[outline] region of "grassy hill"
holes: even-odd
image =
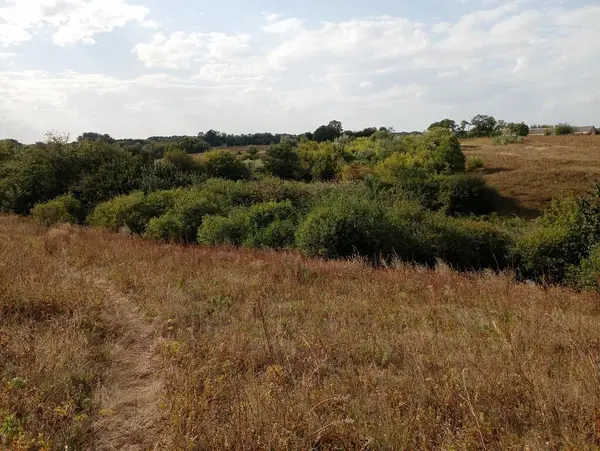
[[[593,182],[600,178],[600,136],[533,136],[525,139],[525,144],[513,144],[500,147],[492,145],[491,138],[470,139],[462,140],[462,146],[467,157],[480,157],[485,166],[482,172],[488,183],[498,189],[505,196],[518,202],[518,207],[510,211],[526,217],[537,216],[544,208],[548,207],[553,199],[567,194],[582,195],[588,192]]]
[[[5,215],[0,222],[0,449],[123,449],[126,445],[146,450],[155,445],[162,449],[545,449],[552,448],[591,449],[600,445],[600,303],[597,295],[514,282],[509,275],[461,274],[442,268],[434,270],[406,267],[375,269],[359,262],[310,260],[291,253],[168,245],[75,227],[43,228],[28,220]]]

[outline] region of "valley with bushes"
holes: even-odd
[[[348,133],[337,120],[302,135],[227,135],[210,130],[197,136],[121,140],[90,132],[73,141],[58,132],[49,133],[44,141],[27,146],[10,139],[0,141],[0,325],[0,449],[151,449],[407,449],[592,449],[600,445],[600,171],[600,136],[529,136],[529,127],[480,115],[460,125],[448,119],[432,124],[426,132],[399,133],[381,126]]]

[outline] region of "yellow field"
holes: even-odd
[[[535,216],[551,202],[552,198],[570,193],[581,195],[590,190],[594,181],[600,180],[600,136],[564,136],[552,137],[527,137],[522,145],[493,146],[490,139],[470,139],[461,141],[466,155],[481,157],[484,163],[483,173],[489,184],[497,188],[505,196],[517,200],[520,205],[514,212],[526,216]]]
[[[152,449],[333,449],[594,449],[600,445],[600,299],[595,295],[514,283],[509,276],[463,275],[445,269],[429,270],[416,268],[374,269],[357,262],[329,262],[310,260],[292,254],[165,245],[79,228],[46,229],[16,217],[0,217],[0,449]]]

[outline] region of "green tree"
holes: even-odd
[[[212,129],[210,129],[205,133],[201,136],[199,136],[199,137],[213,147],[216,147],[221,146],[222,142],[221,135],[220,133]]]
[[[444,128],[449,130],[452,132],[457,133],[459,129],[455,121],[450,119],[444,119],[440,121],[432,123],[428,128],[428,130],[430,130],[436,128]]]
[[[495,131],[497,122],[495,118],[491,116],[478,114],[471,121],[472,129],[471,127],[470,135],[476,137],[489,137],[493,135]]]
[[[341,132],[334,126],[328,125],[323,125],[317,128],[313,134],[313,139],[318,142],[332,141],[341,136]]]
[[[193,137],[185,137],[177,141],[177,145],[186,152],[191,154],[202,153],[209,151],[212,147],[209,143],[199,138]]]
[[[303,175],[303,172],[299,156],[293,147],[289,144],[276,144],[270,146],[266,153],[265,160],[265,168],[268,173],[283,179],[298,180],[302,179]]]
[[[336,131],[337,137],[341,136],[343,133],[343,126],[341,122],[337,120],[333,120],[329,122],[328,127]]]
[[[94,141],[102,141],[110,144],[115,142],[114,138],[107,134],[103,134],[92,132],[87,132],[80,135],[77,139],[77,141],[80,142],[85,140]]]

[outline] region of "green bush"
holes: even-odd
[[[126,226],[131,229],[133,225],[138,220],[130,218],[136,218],[139,211],[140,207],[144,200],[145,196],[143,192],[136,192],[126,195],[122,195],[105,202],[98,204],[88,217],[87,222],[92,226],[109,230],[114,232],[118,231],[121,227]]]
[[[184,172],[197,172],[202,169],[200,164],[196,162],[192,156],[183,150],[177,149],[166,151],[163,160],[164,164],[172,166],[178,170]]]
[[[464,174],[457,174],[448,176],[436,176],[434,179],[438,186],[438,209],[449,215],[464,214],[472,214],[479,215],[488,214],[494,211],[498,194],[494,189],[487,185],[486,181],[480,176]]]
[[[142,169],[144,165],[142,158],[125,151],[116,144],[110,144],[103,141],[89,141],[85,140],[73,146],[74,152],[72,169],[75,173],[70,189],[74,196],[80,200],[85,210],[89,212],[98,203],[129,192],[139,189]]]
[[[256,204],[250,207],[239,207],[231,211],[228,216],[208,216],[198,231],[198,242],[209,245],[226,244],[239,246],[281,248],[290,245],[293,241],[296,227],[295,212],[290,200],[283,202],[269,202]]]
[[[265,169],[267,173],[283,179],[294,180],[300,180],[304,178],[304,172],[300,162],[299,156],[295,149],[289,144],[282,143],[280,144],[273,144],[268,149],[264,160],[265,164]]]
[[[350,160],[350,155],[344,155],[343,146],[330,142],[315,143],[317,142],[303,142],[298,147],[298,151],[304,169],[312,180],[323,181],[329,181],[335,179],[345,163],[346,158]]]
[[[535,226],[525,231],[515,244],[513,252],[520,278],[549,283],[559,283],[564,279],[569,267],[575,263],[572,256],[567,251],[571,239],[568,227],[558,225],[551,225],[547,226]]]
[[[458,270],[479,270],[487,268],[498,270],[505,268],[509,262],[510,251],[512,244],[508,234],[486,221],[456,218],[451,218],[441,215],[430,215],[422,225],[419,236],[419,241],[424,249],[428,249],[429,253]]]
[[[247,216],[243,212],[239,211],[233,213],[228,216],[206,216],[201,226],[198,230],[198,243],[211,246],[220,245],[226,245],[241,246],[247,230]]]
[[[200,171],[196,172],[183,171],[170,164],[158,161],[153,164],[144,166],[141,173],[140,189],[146,193],[154,191],[184,187],[204,182],[208,178],[206,174]]]
[[[200,187],[208,198],[219,199],[223,204],[228,206],[251,205],[257,203],[273,201],[278,202],[290,200],[294,206],[302,210],[306,209],[312,202],[316,195],[320,192],[332,188],[329,184],[312,183],[310,184],[291,181],[285,181],[275,177],[270,177],[257,181],[234,181],[215,179],[210,179],[203,183]]]
[[[516,132],[508,128],[504,128],[501,133],[497,136],[493,137],[492,142],[494,145],[501,146],[512,144],[521,144],[524,142],[523,137]]]
[[[60,223],[77,223],[80,221],[82,213],[82,207],[80,202],[71,195],[67,194],[44,203],[38,204],[33,208],[31,213],[34,218],[43,225],[50,226]]]
[[[176,243],[182,243],[182,238],[185,234],[184,230],[185,227],[180,217],[171,211],[161,216],[150,220],[143,236],[147,239]]]
[[[250,171],[240,158],[230,151],[224,150],[214,150],[205,154],[205,163],[207,173],[212,177],[222,178],[232,180],[240,180],[250,178]]]
[[[575,127],[567,123],[561,123],[554,127],[554,133],[556,136],[573,134],[575,131]]]
[[[428,210],[441,211],[450,215],[482,215],[491,213],[495,210],[499,196],[496,190],[489,186],[481,176],[472,174],[436,175],[429,175],[423,171],[407,169],[396,173],[397,178],[387,185],[391,191],[389,196],[394,197],[398,196],[408,198],[418,202]]]
[[[49,146],[42,145],[29,147],[8,157],[0,169],[0,210],[23,214],[28,214],[35,204],[45,202],[55,198],[67,192],[72,181],[75,177],[73,169],[73,162],[63,145]]]
[[[198,228],[202,223],[205,216],[213,214],[219,213],[225,208],[219,202],[208,198],[205,194],[202,189],[195,188],[189,189],[178,190],[174,200],[173,208],[169,212],[177,217],[181,224],[181,236],[178,237],[178,241],[188,243],[196,241]]]
[[[567,274],[567,279],[572,286],[582,290],[587,290],[600,291],[600,245],[596,244],[592,249],[589,255],[586,259],[582,260],[579,266],[571,266]]]
[[[382,207],[370,199],[345,196],[331,196],[327,201],[322,203],[311,210],[300,226],[296,234],[296,244],[301,251],[311,256],[330,258],[342,258],[357,255],[366,256],[375,261],[379,260],[380,255],[387,256],[392,255],[394,248],[394,242],[393,223],[386,215]]]
[[[260,247],[281,248],[289,246],[293,243],[297,225],[295,216],[295,210],[290,200],[282,202],[269,202],[257,204],[249,208],[247,215],[247,230],[242,244],[247,247]]]
[[[465,171],[466,157],[462,151],[460,143],[455,133],[443,128],[437,128],[429,131],[422,136],[424,149],[422,150],[423,154],[424,167],[429,170],[439,174],[452,174]]]
[[[528,136],[530,131],[530,127],[523,122],[519,123],[510,123],[506,124],[506,129],[513,133],[514,134],[521,137],[525,137]]]
[[[466,166],[466,170],[469,171],[475,171],[484,167],[484,165],[483,160],[479,157],[471,157],[467,158]]]
[[[102,203],[97,206],[88,217],[88,223],[93,226],[107,229],[113,231],[118,231],[121,227],[126,226],[135,234],[143,234],[147,226],[151,219],[160,216],[168,210],[173,204],[175,196],[179,191],[175,190],[159,191],[151,193],[146,196],[141,192],[136,192],[126,195],[119,196],[111,200]]]

